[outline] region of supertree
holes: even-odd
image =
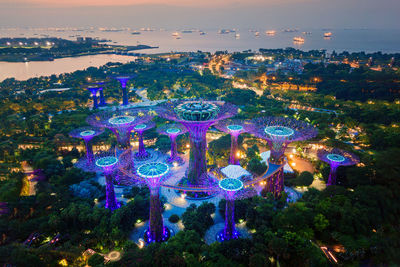
[[[162,209],[159,194],[160,186],[161,182],[170,169],[167,164],[159,162],[152,162],[141,165],[137,170],[137,175],[144,180],[150,190],[150,208],[149,229],[145,233],[145,239],[147,243],[156,242],[160,242],[165,241],[169,238],[170,234],[169,229],[163,226]]]
[[[168,135],[170,139],[171,143],[171,147],[170,156],[167,160],[168,163],[172,164],[175,162],[179,164],[183,164],[183,159],[178,155],[177,146],[177,141],[176,143],[177,136],[187,133],[187,129],[182,125],[180,124],[166,124],[162,126],[157,128],[157,130],[159,134]]]
[[[327,186],[334,185],[336,184],[337,172],[337,168],[340,166],[350,166],[359,163],[359,158],[355,155],[352,153],[336,148],[329,148],[325,149],[320,149],[317,153],[319,159],[329,164],[330,166],[330,172],[327,184]]]
[[[97,92],[101,89],[97,86],[89,86],[85,88],[92,94],[93,104],[93,109],[97,109],[98,107],[98,105]]]
[[[232,178],[225,178],[219,181],[219,187],[224,193],[226,201],[225,218],[225,226],[223,230],[218,234],[217,239],[222,241],[226,240],[235,239],[239,237],[239,233],[235,230],[234,211],[234,204],[235,196],[236,192],[243,188],[243,183],[241,180]]]
[[[107,105],[104,97],[104,88],[107,82],[108,81],[101,80],[97,80],[93,82],[99,89],[99,106],[105,106]]]
[[[221,101],[187,101],[175,100],[177,101],[164,102],[160,106],[159,116],[166,118],[166,119],[176,121],[181,123],[186,127],[189,132],[190,138],[190,156],[189,165],[187,173],[187,178],[189,185],[198,185],[202,183],[203,178],[206,178],[207,169],[206,160],[206,132],[210,126],[220,120],[226,119],[237,114],[237,107],[231,104]]]
[[[115,171],[119,164],[119,161],[117,157],[111,153],[102,153],[98,155],[96,155],[96,159],[95,164],[99,167],[103,169],[104,177],[105,175],[106,193],[106,199],[105,208],[107,208],[111,210],[112,211],[119,208],[121,206],[120,205],[117,201],[115,194],[113,180],[113,175]]]
[[[249,121],[236,119],[229,119],[227,120],[219,121],[218,123],[213,126],[217,128],[217,129],[226,133],[230,134],[231,138],[231,147],[230,151],[229,164],[233,164],[238,165],[240,164],[238,154],[237,156],[238,146],[238,137],[241,133],[246,132],[246,127],[249,123]]]
[[[86,155],[87,163],[88,165],[92,165],[94,161],[94,158],[92,145],[90,142],[94,137],[99,135],[103,133],[105,131],[104,130],[100,128],[86,127],[82,127],[72,130],[69,134],[70,136],[74,138],[79,138],[83,140],[85,144],[86,150]]]
[[[143,132],[150,129],[155,127],[155,123],[151,121],[147,122],[136,125],[133,129],[138,135],[139,146],[138,151],[139,152],[135,153],[135,158],[139,160],[143,160],[148,158],[150,155],[145,149],[143,138]]]
[[[127,88],[127,82],[135,76],[133,75],[122,75],[113,77],[115,79],[119,81],[121,85],[122,89],[122,93],[123,99],[122,105],[127,105],[129,104]]]
[[[116,136],[120,149],[126,150],[130,149],[130,142],[131,132],[136,125],[146,123],[151,120],[153,116],[148,110],[131,109],[122,110],[103,112],[97,113],[92,115],[87,118],[87,122],[91,125],[96,127],[107,128],[111,130]],[[133,160],[131,160],[131,165],[133,169]],[[131,153],[128,154],[131,155]]]
[[[271,151],[269,162],[273,164],[283,164],[285,160],[284,155],[285,150],[291,142],[306,140],[315,137],[317,134],[317,129],[311,125],[307,124],[307,123],[290,118],[280,117],[260,117],[252,120],[251,126],[247,127],[248,131],[258,137],[267,141]],[[283,167],[276,174],[267,181],[266,188],[267,191],[273,193],[277,198],[284,189],[283,172]]]

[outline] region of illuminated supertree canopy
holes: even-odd
[[[127,105],[129,104],[127,88],[127,82],[135,76],[136,75],[123,74],[125,75],[121,75],[113,77],[115,79],[119,81],[121,85],[122,89],[123,97],[123,101],[122,105]]]
[[[231,138],[231,148],[230,153],[229,164],[234,164],[238,165],[240,164],[239,160],[238,149],[238,136],[242,133],[246,132],[246,128],[250,123],[250,122],[246,120],[233,119],[229,119],[227,120],[223,120],[214,125],[217,129],[226,133],[230,134]]]
[[[179,164],[183,163],[183,162],[182,158],[178,156],[176,138],[180,135],[187,133],[187,129],[181,124],[166,124],[162,126],[157,128],[157,131],[159,134],[168,135],[171,141],[171,149],[170,156],[167,160],[168,163],[172,164],[175,162]]]
[[[160,105],[161,110],[160,110],[159,115],[167,119],[182,123],[187,129],[190,135],[190,154],[189,167],[187,173],[187,177],[189,185],[198,185],[204,183],[203,178],[206,177],[207,170],[206,159],[206,132],[210,126],[220,120],[229,118],[237,114],[237,107],[231,104],[221,101],[185,101],[177,100],[175,101],[165,102]]]
[[[292,142],[310,139],[317,135],[317,129],[311,125],[304,122],[296,120],[292,118],[278,117],[260,117],[252,120],[252,124],[247,128],[249,132],[253,134],[257,137],[261,138],[267,141],[271,149],[270,162],[274,164],[284,164],[284,152],[288,145]],[[266,189],[271,192],[276,196],[279,196],[284,189],[283,176],[283,169],[282,169],[267,182]]]
[[[355,154],[336,148],[329,148],[325,149],[320,149],[317,154],[319,159],[329,164],[330,166],[330,172],[327,184],[327,186],[336,184],[337,172],[337,168],[340,166],[350,166],[359,163],[359,159]]]
[[[160,184],[162,180],[169,171],[169,167],[167,164],[158,162],[154,162],[141,165],[137,170],[137,175],[143,179],[148,186],[150,190],[150,211],[149,228],[145,234],[145,238],[148,243],[153,242],[160,242],[165,241],[169,238],[170,234],[169,230],[163,225],[162,210],[159,194]]]
[[[143,123],[140,124],[137,124],[133,129],[138,135],[139,146],[138,151],[139,152],[135,153],[135,158],[139,160],[147,159],[150,155],[145,149],[143,138],[143,135],[144,131],[148,130],[155,127],[155,123],[151,121]]]
[[[112,211],[119,208],[121,206],[120,205],[117,201],[115,194],[113,180],[113,175],[115,171],[119,164],[119,161],[117,157],[111,153],[102,153],[97,155],[96,154],[96,159],[95,164],[99,167],[103,169],[104,177],[105,175],[106,191],[106,200],[105,207],[111,210]]]
[[[91,127],[82,127],[72,130],[69,134],[70,136],[74,138],[79,138],[83,140],[85,144],[86,150],[86,152],[87,164],[91,165],[94,161],[94,158],[92,145],[90,142],[94,137],[99,135],[103,133],[104,131],[103,129]]]
[[[87,122],[91,125],[96,127],[107,128],[114,132],[117,138],[119,144],[122,148],[126,149],[130,147],[130,140],[131,132],[135,126],[149,122],[154,116],[147,110],[131,109],[123,110],[101,112],[92,115],[87,118]]]
[[[89,86],[85,88],[92,94],[93,104],[93,109],[97,109],[98,107],[98,105],[97,92],[101,89],[97,86]]]

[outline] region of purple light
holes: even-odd
[[[251,124],[246,127],[249,133],[253,134],[257,137],[266,140],[271,150],[271,155],[269,161],[274,164],[284,164],[284,153],[288,145],[292,142],[310,139],[317,135],[317,129],[307,123],[290,118],[278,117],[261,117],[253,119]],[[267,181],[266,188],[269,192],[273,193],[275,197],[279,197],[284,188],[283,173],[283,167]]]
[[[107,82],[105,81],[94,81],[93,84],[97,85],[99,88],[99,106],[105,106],[107,105],[104,97],[104,86],[105,86]]]
[[[187,133],[187,129],[180,124],[167,124],[157,128],[157,133],[169,136],[171,143],[171,149],[170,156],[167,160],[168,163],[172,164],[176,162],[179,164],[183,163],[183,161],[181,157],[179,157],[177,150],[177,145],[176,140],[178,136]]]
[[[336,184],[337,176],[337,168],[340,166],[350,166],[359,163],[359,158],[355,155],[352,153],[336,148],[328,148],[326,149],[322,149],[317,152],[318,158],[323,161],[329,164],[330,166],[330,172],[327,184],[327,186],[334,185]]]
[[[145,123],[136,125],[134,128],[134,131],[137,132],[139,141],[139,146],[138,151],[139,152],[135,153],[135,158],[139,160],[143,160],[149,158],[150,154],[147,152],[146,152],[143,139],[143,132],[150,129],[155,127],[155,123],[150,121],[150,122]]]
[[[218,130],[222,131],[231,135],[231,147],[229,160],[229,164],[238,165],[240,165],[239,158],[237,154],[238,148],[238,137],[241,133],[246,132],[246,127],[249,123],[249,122],[245,120],[233,119],[228,119],[230,120],[226,120],[220,121],[214,125]]]
[[[90,86],[86,88],[88,89],[87,90],[91,92],[93,100],[93,109],[97,109],[98,107],[97,92],[101,89],[98,87]]]
[[[96,127],[107,128],[111,130],[115,135],[117,139],[119,145],[121,149],[126,150],[130,150],[130,142],[131,132],[136,125],[146,123],[152,119],[154,115],[151,115],[149,110],[131,109],[124,110],[120,110],[104,112],[100,112],[92,115],[87,118],[87,122],[92,125]],[[130,165],[133,170],[134,164],[131,153],[129,153],[130,158],[129,159]]]
[[[142,164],[137,170],[137,174],[148,186],[150,190],[150,208],[149,229],[147,233],[148,242],[160,242],[164,241],[165,233],[165,228],[163,224],[162,212],[161,207],[161,203],[159,197],[159,192],[160,184],[162,180],[168,172],[169,168],[167,164],[162,163],[158,162],[151,162],[153,163]]]
[[[75,129],[70,132],[69,135],[74,138],[79,138],[83,140],[85,144],[86,150],[87,165],[92,165],[94,161],[93,150],[92,146],[90,142],[94,137],[99,135],[103,133],[105,131],[99,128],[87,127],[80,127],[82,128]]]
[[[235,228],[234,215],[234,204],[235,196],[236,192],[237,192],[243,188],[243,182],[238,179],[226,178],[219,181],[219,186],[224,193],[226,201],[225,218],[225,226],[223,230],[219,235],[219,237],[221,241],[233,239],[238,237],[238,233]]]
[[[207,173],[206,154],[206,148],[207,144],[206,139],[206,133],[209,127],[216,122],[233,116],[237,114],[237,108],[233,105],[220,101],[183,101],[177,100],[175,101],[165,102],[160,105],[161,110],[160,110],[159,115],[169,120],[173,120],[181,123],[186,127],[189,132],[190,138],[190,157],[189,166],[187,172],[187,178],[190,185],[199,185],[201,182],[201,178]]]
[[[116,168],[119,164],[119,160],[111,153],[106,153],[108,152],[97,155],[96,156],[96,165],[102,168],[105,177],[106,191],[106,199],[105,208],[109,209],[112,211],[119,208],[120,207],[120,203],[118,203],[115,194],[114,186],[113,181],[113,174]]]
[[[128,99],[127,86],[127,82],[135,76],[132,75],[124,75],[120,76],[113,77],[120,82],[122,89],[123,97],[123,101],[122,105],[128,105],[129,103]]]

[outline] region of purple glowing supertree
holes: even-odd
[[[235,230],[234,211],[234,205],[235,193],[243,188],[243,182],[238,179],[228,178],[219,181],[219,187],[224,191],[226,200],[225,221],[225,226],[223,230],[216,239],[220,239],[222,241],[226,240],[235,239],[239,237],[239,233]]]
[[[334,185],[336,184],[337,172],[337,168],[340,166],[350,166],[359,163],[359,158],[355,155],[352,153],[336,148],[329,148],[325,149],[320,149],[317,153],[319,159],[329,164],[330,166],[330,172],[327,184],[327,186]]]
[[[246,132],[246,126],[251,123],[250,122],[245,120],[233,119],[229,119],[227,120],[219,121],[218,123],[214,125],[218,130],[222,131],[231,135],[231,148],[230,153],[229,164],[233,164],[238,165],[240,164],[239,160],[239,156],[237,155],[238,151],[238,136],[242,133]]]
[[[135,153],[135,158],[138,160],[143,160],[149,158],[150,155],[145,149],[143,138],[143,132],[150,129],[155,127],[155,123],[150,121],[149,122],[143,123],[136,125],[133,129],[138,135],[138,140],[139,144],[138,151],[139,152]]]
[[[176,139],[177,139],[177,136],[187,133],[187,130],[183,125],[179,124],[166,124],[162,126],[157,128],[157,130],[159,134],[168,135],[170,139],[171,143],[171,147],[170,156],[167,160],[168,164],[172,164],[175,162],[179,164],[183,164],[183,159],[178,155]]]
[[[104,97],[104,88],[107,82],[107,81],[100,80],[98,81],[94,81],[93,84],[95,84],[99,89],[99,106],[105,106],[107,105]]]
[[[86,150],[86,155],[87,163],[88,165],[92,165],[94,161],[94,158],[92,145],[90,142],[94,137],[99,135],[103,133],[104,131],[103,129],[90,127],[83,127],[72,130],[69,134],[70,136],[74,138],[79,138],[83,140],[85,144]]]
[[[271,151],[269,162],[275,164],[283,164],[285,160],[284,155],[285,150],[291,142],[306,140],[315,137],[317,134],[317,129],[311,125],[307,124],[307,123],[290,118],[278,117],[260,117],[252,120],[252,124],[247,127],[248,131],[258,137],[267,141]],[[266,190],[274,194],[275,197],[278,197],[284,189],[283,172],[283,167],[272,178],[267,181]]]
[[[206,158],[206,148],[207,144],[206,139],[206,132],[210,126],[220,120],[226,119],[237,114],[237,107],[231,104],[221,101],[187,101],[175,100],[177,101],[163,102],[160,106],[159,116],[182,123],[189,130],[190,140],[190,157],[187,175],[188,185],[198,185],[202,183],[202,179],[206,176],[207,171]]]
[[[137,175],[146,183],[150,190],[150,208],[149,229],[145,233],[145,239],[147,243],[156,242],[161,242],[165,241],[169,238],[170,234],[169,229],[163,226],[162,209],[159,194],[160,186],[161,182],[169,170],[168,164],[157,162],[142,164],[137,170]]]
[[[122,110],[103,112],[97,113],[92,115],[87,118],[87,122],[91,125],[96,127],[107,128],[111,130],[116,136],[118,143],[120,149],[125,150],[131,150],[130,143],[131,132],[137,124],[143,124],[148,122],[154,117],[147,110],[129,109],[126,110]],[[133,160],[129,160],[131,161],[131,166],[133,169]],[[131,155],[131,153],[128,154]]]
[[[103,172],[105,177],[106,195],[106,199],[105,208],[107,208],[111,210],[112,211],[119,208],[120,207],[120,203],[118,203],[115,194],[113,180],[113,175],[115,172],[119,164],[119,161],[117,157],[112,153],[102,153],[98,155],[96,155],[96,159],[95,164],[99,167],[103,169]]]
[[[122,93],[123,99],[122,105],[127,105],[129,104],[127,88],[127,82],[135,76],[133,75],[122,75],[113,77],[115,79],[119,81],[121,85],[122,89]]]
[[[98,107],[98,105],[97,92],[101,89],[97,86],[88,86],[86,89],[92,94],[93,104],[93,109],[97,109]]]

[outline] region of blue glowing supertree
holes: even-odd
[[[222,241],[226,240],[235,239],[239,237],[239,233],[235,230],[234,211],[234,207],[235,193],[243,188],[243,182],[238,179],[229,178],[225,178],[219,181],[219,186],[225,194],[226,201],[225,220],[225,226],[223,230],[219,235],[220,235],[218,239]]]
[[[155,123],[151,121],[148,122],[139,124],[137,124],[133,129],[138,135],[138,142],[139,144],[138,151],[139,152],[135,153],[135,158],[138,160],[142,160],[147,159],[150,155],[145,149],[143,138],[143,132],[150,129],[155,127]]]
[[[123,100],[122,105],[127,105],[129,104],[127,88],[127,82],[135,76],[133,75],[122,75],[113,77],[115,79],[119,81],[121,85],[122,91]]]
[[[327,184],[327,186],[334,185],[336,184],[337,172],[337,168],[340,166],[350,166],[359,163],[359,159],[355,154],[336,148],[328,148],[326,149],[320,149],[317,153],[319,159],[329,164],[330,166],[330,172]]]
[[[130,142],[131,132],[137,124],[143,124],[148,122],[152,119],[154,115],[150,111],[146,110],[132,109],[125,109],[127,110],[122,110],[102,112],[98,113],[92,115],[87,118],[87,122],[91,125],[96,127],[107,128],[111,130],[116,136],[118,143],[120,149],[125,150],[131,150]],[[134,168],[134,163],[131,157],[131,167]]]
[[[103,80],[97,80],[93,82],[99,89],[99,106],[105,106],[107,105],[104,97],[104,88],[107,83],[107,81]]]
[[[159,162],[153,162],[144,164],[138,167],[137,171],[137,175],[146,183],[150,190],[150,208],[149,229],[145,233],[145,238],[148,243],[155,242],[161,242],[165,241],[169,238],[170,234],[169,229],[163,226],[162,209],[159,194],[160,186],[161,182],[165,176],[169,172],[169,168],[167,164]]]
[[[88,165],[92,165],[94,161],[94,158],[92,145],[90,142],[94,137],[99,135],[103,133],[104,131],[103,129],[91,127],[83,127],[72,130],[69,134],[70,136],[74,138],[79,138],[83,140],[85,144],[86,150],[86,155],[87,163]]]
[[[160,107],[159,116],[163,117],[166,119],[179,122],[185,126],[189,132],[190,138],[190,156],[189,165],[187,173],[187,177],[189,185],[198,185],[203,183],[202,181],[207,172],[206,155],[206,132],[210,126],[220,120],[226,119],[237,114],[237,107],[231,104],[221,101],[185,101],[178,100],[161,103]]]
[[[105,208],[107,208],[111,210],[112,211],[119,208],[120,207],[120,203],[118,203],[115,194],[113,180],[113,175],[118,167],[119,163],[119,161],[117,157],[112,153],[105,152],[97,155],[96,154],[96,159],[95,164],[99,167],[103,169],[104,177],[105,175],[106,193],[106,199]]]
[[[214,125],[218,130],[222,131],[231,135],[231,147],[229,160],[229,164],[233,164],[238,165],[240,164],[239,160],[238,149],[238,136],[242,133],[246,132],[246,128],[250,123],[250,122],[246,120],[233,119],[229,119],[227,120],[223,120]]]
[[[310,139],[317,135],[317,129],[313,126],[301,121],[290,118],[280,117],[260,117],[252,120],[251,126],[246,127],[248,132],[253,134],[257,137],[261,138],[267,141],[271,151],[269,162],[280,165],[284,163],[284,152],[288,145],[292,142]],[[283,172],[283,168],[281,168],[279,172],[267,181],[266,189],[277,197],[279,196],[284,189]]]
[[[85,88],[92,94],[93,104],[93,109],[97,109],[98,107],[98,105],[97,92],[101,89],[97,86],[89,86]]]
[[[168,163],[172,164],[175,162],[179,164],[183,164],[183,159],[178,155],[176,139],[180,135],[187,133],[187,130],[183,125],[179,124],[166,124],[162,126],[157,128],[158,133],[165,135],[167,135],[170,137],[171,145],[170,157],[167,160]]]

